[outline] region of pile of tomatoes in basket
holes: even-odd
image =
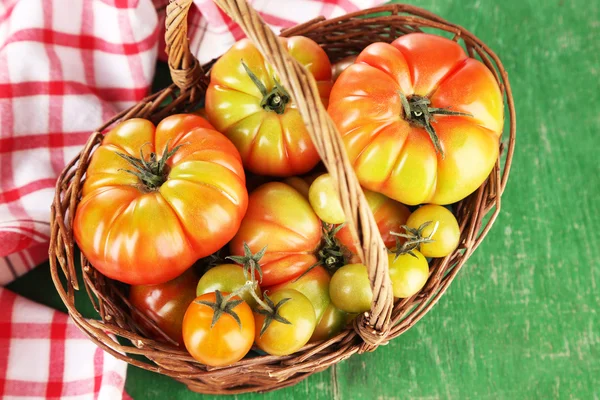
[[[156,125],[145,119],[128,119],[109,131],[91,157],[73,225],[76,242],[93,267],[107,277],[129,284],[129,300],[136,326],[142,335],[184,346],[195,359],[210,366],[232,365],[251,351],[279,356],[294,353],[310,341],[324,341],[346,328],[355,316],[370,309],[372,294],[366,267],[356,255],[356,244],[345,219],[332,176],[326,173],[293,98],[277,78],[277,74],[249,40],[241,40],[219,59],[213,67],[203,109],[194,113],[169,116]],[[323,103],[338,129],[389,254],[389,273],[395,298],[413,297],[428,283],[430,258],[450,256],[459,246],[460,228],[450,206],[472,193],[483,183],[496,163],[503,122],[503,101],[493,74],[479,61],[468,56],[456,41],[417,32],[400,37],[392,43],[374,43],[346,63],[339,77],[324,50],[312,40],[300,36],[281,40],[291,55],[315,77]]]

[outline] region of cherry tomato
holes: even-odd
[[[185,313],[189,305],[196,296],[195,287],[196,289],[197,276],[193,269],[189,269],[178,277],[165,283],[154,285],[134,285],[130,287],[129,298],[131,304],[153,321],[159,328],[173,340],[181,345],[183,344],[182,329],[182,324]],[[136,318],[136,320],[150,330],[156,338],[160,340],[161,336],[158,332],[154,331],[150,325],[144,323],[142,319]]]
[[[131,284],[142,285],[163,283],[180,275],[198,259],[213,253],[230,241],[238,229],[247,207],[247,195],[244,172],[239,154],[232,143],[198,115],[184,114],[168,116],[155,127],[150,121],[137,118],[124,121],[106,134],[91,158],[82,190],[82,197],[75,214],[73,224],[74,236],[81,250],[95,268],[107,277]]]
[[[372,43],[360,53],[355,63],[344,70],[336,81],[331,92],[328,111],[342,136],[350,161],[362,186],[384,194],[404,204],[413,205],[427,203],[450,204],[462,199],[477,189],[489,175],[498,158],[500,137],[503,129],[503,103],[502,94],[493,74],[482,62],[468,56],[458,43],[440,36],[423,33],[413,33],[402,36],[391,43]],[[460,114],[444,115],[451,112]]]
[[[394,296],[398,298],[404,298],[412,296],[421,290],[427,281],[429,274],[429,266],[425,257],[418,250],[412,250],[413,255],[407,253],[400,255],[396,258],[394,254],[389,254],[389,273],[392,285]]]
[[[210,269],[201,277],[197,285],[196,292],[197,296],[207,293],[215,292],[217,290],[224,292],[231,293],[245,285],[247,281],[242,267],[235,264],[221,264]],[[247,290],[239,296],[253,309],[257,304],[255,299]],[[257,297],[261,295],[260,287],[257,286],[256,291]]]
[[[330,275],[322,266],[317,266],[302,276],[281,284],[268,288],[269,291],[274,292],[284,289],[294,289],[306,296],[310,301],[313,306],[315,312],[316,322],[320,321],[323,314],[330,303],[329,291]]]
[[[223,313],[212,327],[213,318],[215,311],[212,307],[197,302],[202,301],[216,303],[217,299],[216,293],[208,293],[196,298],[190,305],[185,314],[183,322],[183,336],[185,345],[192,357],[204,364],[212,366],[223,366],[237,362],[245,356],[252,346],[255,336],[255,326],[253,314],[251,308],[243,301],[231,309],[240,318],[241,325],[228,313]],[[241,300],[236,295],[232,300]],[[221,295],[226,296],[226,292]]]
[[[261,186],[253,192],[249,198],[249,207],[238,232],[231,242],[230,247],[232,255],[244,256],[244,242],[248,245],[253,253],[257,253],[266,246],[266,253],[260,261],[263,274],[261,285],[267,287],[282,283],[299,276],[318,261],[315,253],[321,243],[322,233],[322,224],[310,206],[309,202],[297,191],[288,185],[278,182],[272,182]]]
[[[437,223],[437,229],[431,238],[433,242],[420,245],[420,250],[424,257],[444,257],[452,253],[458,246],[460,239],[460,229],[455,216],[449,210],[444,207],[436,205],[425,205],[413,212],[407,220],[406,225],[411,228],[417,229],[427,222],[432,222],[422,230],[422,236],[426,237],[430,236]]]
[[[324,312],[314,331],[310,341],[311,342],[326,340],[334,336],[342,330],[346,326],[348,318],[348,314],[345,312],[337,308],[331,303],[330,303]]]
[[[278,311],[280,316],[290,322],[290,324],[286,324],[273,319],[261,336],[260,333],[266,318],[264,314],[255,313],[255,340],[258,347],[269,354],[281,356],[291,354],[297,351],[305,345],[309,340],[316,326],[316,322],[314,309],[309,299],[301,293],[292,289],[282,289],[269,295],[273,303],[276,304],[285,299],[290,299],[282,304]]]
[[[313,181],[309,190],[309,201],[313,209],[322,221],[331,224],[340,224],[345,222],[346,218],[342,208],[338,194],[335,188],[333,180],[329,174],[323,174]]]
[[[249,39],[241,39],[216,62],[211,71],[211,79],[206,95],[206,113],[217,129],[231,139],[239,150],[246,168],[250,171],[261,175],[278,176],[290,176],[307,172],[318,163],[319,157],[296,105],[291,98],[288,90],[280,84],[272,68]],[[322,48],[312,40],[301,36],[279,39],[291,55],[309,70],[317,82],[322,101],[326,105],[332,83],[332,72],[328,56]]]
[[[371,307],[372,299],[373,295],[370,286],[367,269],[363,264],[348,264],[338,269],[332,276],[329,289],[331,298],[333,305],[343,311],[350,313],[358,313],[368,311]]]

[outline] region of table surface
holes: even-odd
[[[574,0],[412,0],[407,2],[427,9],[474,32],[497,52],[509,73],[518,113],[517,145],[510,180],[502,202],[502,212],[490,234],[470,259],[444,297],[422,321],[398,339],[372,353],[355,356],[290,388],[265,395],[240,395],[235,398],[360,399],[501,399],[600,398],[600,239],[600,173],[597,138],[600,128],[600,2]],[[136,399],[202,399],[211,397],[191,393],[182,385],[165,377],[130,366],[125,390]],[[63,309],[50,280],[48,265],[44,264],[8,287],[41,303]]]

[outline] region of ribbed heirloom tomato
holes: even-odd
[[[106,134],[101,146],[95,151],[87,170],[80,203],[75,214],[73,230],[79,247],[95,268],[108,277],[130,284],[155,284],[165,282],[181,274],[197,260],[218,250],[234,236],[246,211],[247,195],[244,172],[239,154],[232,143],[201,117],[194,115],[173,115],[160,122],[156,128],[151,122],[143,119],[133,119],[123,122]]]
[[[343,137],[346,149],[362,186],[409,205],[426,203],[449,204],[462,199],[477,189],[490,173],[498,157],[499,140],[503,127],[503,105],[501,92],[491,72],[479,61],[469,57],[458,43],[442,37],[421,33],[415,33],[400,37],[391,44],[375,43],[364,49],[353,64],[344,71],[336,81],[331,93],[328,111]]]
[[[278,82],[276,74],[250,40],[244,39],[238,42],[217,61],[211,71],[211,81],[206,94],[206,112],[212,124],[233,141],[240,152],[245,166],[249,171],[262,175],[279,176],[288,176],[305,173],[314,167],[320,160],[298,110],[286,89]],[[326,106],[332,83],[331,65],[325,51],[316,43],[310,39],[301,36],[280,39],[290,54],[310,71],[317,82],[322,100]]]

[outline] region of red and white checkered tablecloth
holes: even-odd
[[[100,350],[82,336],[64,314],[21,298],[1,287],[47,259],[49,235],[49,209],[53,197],[56,178],[66,163],[73,158],[86,141],[91,131],[113,115],[138,101],[147,94],[152,81],[157,58],[164,60],[164,13],[167,0],[0,0],[0,311],[0,398],[39,398],[116,399],[123,394],[126,365]],[[188,19],[191,49],[202,63],[222,54],[244,33],[209,0],[195,0]],[[250,2],[276,31],[321,15],[331,17],[379,4],[384,0],[255,0]]]

